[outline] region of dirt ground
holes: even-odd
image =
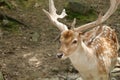
[[[16,33],[3,30],[1,31],[2,35],[2,37],[0,41],[0,69],[4,76],[5,80],[74,80],[78,78],[79,77],[78,73],[72,66],[69,60],[62,61],[56,58],[57,49],[59,48],[59,42],[54,40],[59,34],[59,30],[50,23],[48,19],[45,15],[42,10],[43,8],[47,9],[48,7],[48,0],[29,0],[34,2],[32,3],[27,6],[15,5],[14,3],[15,8],[14,9],[10,9],[6,8],[0,9],[3,11],[7,14],[17,19],[18,19],[28,25],[30,26],[28,27],[26,27],[22,25],[19,25],[19,31]],[[119,41],[120,43],[120,15],[120,8],[115,12],[105,23],[115,29],[118,36]],[[68,1],[66,0],[55,0],[55,4],[56,4],[59,11],[61,11],[64,6]],[[105,5],[104,1],[102,1],[103,5],[100,9],[104,12],[106,11],[106,8],[110,7],[107,5]],[[34,42],[34,36],[36,36],[37,34],[37,41],[35,40]],[[16,1],[12,0],[10,0],[14,2]]]

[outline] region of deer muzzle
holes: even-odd
[[[56,57],[61,59],[63,55],[63,53],[57,53]]]

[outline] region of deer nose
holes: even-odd
[[[57,58],[62,58],[63,54],[64,53],[57,53],[56,57],[57,55]]]

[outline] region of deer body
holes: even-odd
[[[105,26],[100,26],[100,24],[107,20],[115,11],[120,2],[120,0],[110,0],[111,4],[110,8],[108,10],[105,14],[104,16],[99,16],[99,18],[97,20],[87,24],[81,26],[76,28],[73,28],[69,30],[67,26],[56,19],[60,18],[64,18],[67,14],[65,12],[65,8],[63,11],[59,16],[56,12],[56,8],[55,8],[53,0],[49,0],[49,12],[43,9],[43,10],[48,17],[51,21],[61,32],[60,40],[61,44],[61,46],[57,55],[58,58],[63,59],[69,58],[71,61],[73,65],[79,72],[83,80],[109,80],[110,78],[110,73],[111,71],[114,67],[117,61],[118,52],[119,46],[117,37],[115,31],[109,27],[104,25]],[[74,27],[76,22],[74,18],[72,25]],[[94,28],[90,30],[84,33],[85,29],[86,30],[92,28]]]
[[[101,31],[103,32],[96,31],[99,32],[95,38],[91,41],[88,41],[88,40],[80,42],[79,46],[69,57],[71,61],[75,68],[79,71],[81,75],[84,80],[108,80],[110,71],[113,69],[116,63],[117,59],[117,50],[119,46],[116,44],[118,44],[117,37],[112,37],[117,35],[115,33],[110,27],[106,26],[102,26],[102,29],[105,29]],[[84,42],[89,42],[89,44],[87,43]],[[98,26],[97,28],[99,28]]]
[[[61,58],[64,59],[66,58],[66,55],[70,59],[74,67],[77,69],[84,80],[107,80],[109,79],[109,75],[111,71],[114,67],[117,61],[118,51],[119,47],[117,37],[114,30],[107,26],[99,26],[89,31],[84,34],[74,32],[74,30],[69,30],[62,32],[60,40],[61,42],[61,46],[59,51],[63,54],[64,53]],[[78,42],[75,42],[76,41]]]

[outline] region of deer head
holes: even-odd
[[[107,12],[102,16],[102,15],[99,16],[97,20],[86,24],[78,27],[76,28],[68,29],[68,27],[64,24],[58,21],[57,19],[59,18],[63,18],[68,15],[66,13],[64,8],[62,12],[59,16],[56,12],[56,8],[55,8],[53,0],[49,0],[49,12],[44,9],[43,10],[44,12],[48,17],[52,23],[54,25],[61,31],[60,42],[61,42],[61,46],[59,50],[59,53],[57,55],[58,58],[64,59],[68,57],[73,54],[79,49],[81,52],[83,49],[84,45],[82,45],[83,41],[83,39],[86,37],[82,34],[85,30],[93,28],[99,25],[104,22],[114,13],[117,8],[117,7],[120,2],[120,0],[110,0],[111,5]],[[76,22],[75,18],[72,24],[73,28]]]

